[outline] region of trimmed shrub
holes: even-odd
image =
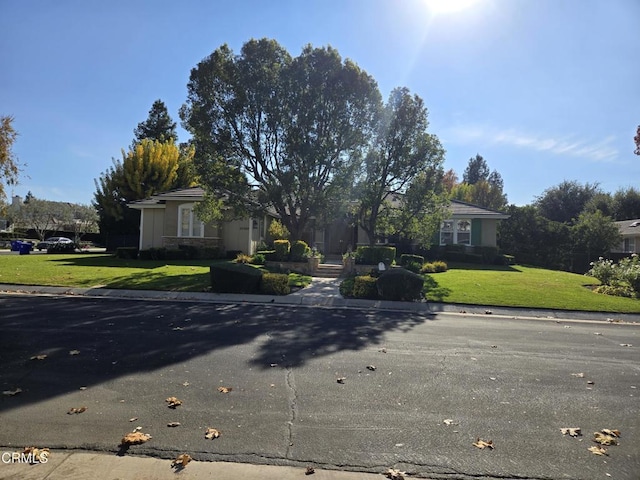
[[[341,283],[339,287],[340,294],[344,297],[353,297],[353,292],[355,279],[357,277],[351,276],[344,279]]]
[[[291,245],[288,240],[274,240],[274,248],[275,252],[274,256],[276,261],[286,261],[289,255]]]
[[[115,254],[116,258],[123,259],[133,259],[137,258],[138,254],[138,248],[136,247],[118,247],[115,252]]]
[[[47,253],[51,254],[54,253],[74,253],[77,247],[75,243],[55,243],[50,245],[47,249]]]
[[[436,272],[436,268],[434,264],[435,263],[425,263],[421,266],[420,273],[425,274],[437,273]]]
[[[164,260],[166,257],[166,248],[149,248],[151,249],[140,250],[138,256],[139,260]]]
[[[220,293],[256,293],[259,291],[261,280],[263,273],[258,269],[242,264],[231,264],[223,263],[210,266],[210,275],[212,291]]]
[[[596,293],[614,296],[626,297],[631,298],[636,297],[633,291],[629,286],[615,285],[600,285],[594,289],[595,294]]]
[[[285,240],[289,238],[290,233],[288,229],[278,220],[274,219],[270,224],[268,228],[268,234],[274,241],[279,240]]]
[[[414,261],[410,262],[404,266],[404,268],[411,272],[416,273],[420,273],[422,265],[421,263]]]
[[[250,263],[252,259],[253,258],[249,255],[242,253],[241,253],[236,256],[235,261],[237,263],[243,264]]]
[[[271,273],[263,273],[260,285],[260,293],[272,295],[286,295],[290,293],[289,281],[289,277],[287,274]]]
[[[265,255],[260,253],[255,253],[251,258],[249,262],[250,263],[254,265],[264,265],[266,261]]]
[[[400,257],[400,264],[401,266],[405,266],[411,263],[417,263],[421,266],[423,264],[425,260],[423,256],[410,254],[402,254]]]
[[[378,290],[376,284],[377,279],[373,277],[366,275],[355,277],[353,289],[353,295],[355,298],[370,299],[378,299]]]
[[[413,301],[422,299],[422,291],[424,283],[424,279],[419,275],[404,269],[397,268],[383,272],[376,282],[377,292],[383,300],[402,301]]]
[[[446,262],[442,261],[434,261],[432,264],[434,268],[434,273],[440,273],[445,272],[448,270],[448,266]]]
[[[392,264],[395,259],[396,251],[396,247],[378,246],[373,247],[367,246],[358,246],[355,253],[355,260],[356,264],[376,265],[381,262],[388,266]]]
[[[292,243],[290,249],[290,257],[291,261],[296,262],[302,262],[306,261],[311,251],[310,247],[308,246],[306,242],[299,240]]]

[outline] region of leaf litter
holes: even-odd
[[[136,430],[132,432],[127,434],[123,437],[121,441],[121,445],[138,445],[146,442],[152,438],[152,436]]]
[[[86,406],[83,406],[79,407],[74,407],[70,409],[70,410],[66,413],[70,415],[73,414],[79,414],[84,412],[88,409],[87,408]]]
[[[179,406],[182,405],[182,401],[177,398],[172,396],[168,398],[164,401],[168,403],[168,408],[174,409]]]
[[[184,454],[180,454],[177,458],[172,461],[172,467],[177,468],[185,468],[190,461],[192,461],[192,457],[188,454],[186,453],[182,453]]]
[[[473,443],[474,446],[480,449],[484,449],[488,448],[492,450],[494,449],[494,445],[492,440],[490,440],[486,441],[478,437],[476,441],[476,442]]]
[[[564,428],[560,428],[562,435],[567,435],[567,434],[572,437],[577,437],[582,435],[581,432],[581,428],[577,427],[568,427]]]
[[[208,439],[215,439],[220,437],[221,436],[221,432],[214,428],[207,427],[206,431],[205,432],[205,438]]]

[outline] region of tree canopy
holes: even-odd
[[[459,200],[486,208],[496,210],[502,210],[507,204],[507,197],[504,193],[504,183],[500,173],[495,170],[491,171],[485,159],[477,153],[475,157],[470,158],[467,166],[463,174],[463,181],[457,184],[457,177],[453,171],[448,172],[446,179],[447,188],[451,199]]]
[[[572,223],[584,209],[587,204],[596,194],[601,192],[598,183],[591,184],[587,183],[583,185],[576,181],[569,181],[565,180],[556,186],[547,189],[536,199],[535,204],[539,210],[540,214],[544,217],[551,220],[566,223]]]
[[[300,238],[311,218],[327,215],[331,205],[346,194],[351,183],[357,160],[369,138],[380,103],[380,95],[375,80],[350,60],[343,60],[335,48],[306,46],[298,57],[294,58],[274,40],[262,39],[245,42],[239,55],[235,55],[227,45],[218,48],[191,71],[187,102],[180,111],[183,125],[193,136],[192,142],[196,149],[194,164],[214,210],[208,213],[213,217],[221,215],[223,205],[215,199],[226,197],[225,203],[239,213],[249,208],[263,209],[271,206],[279,215],[294,239]]]
[[[17,183],[20,170],[20,165],[17,158],[12,149],[18,135],[13,126],[14,117],[10,116],[0,116],[0,199],[4,198],[4,184],[11,185]]]
[[[171,119],[166,106],[159,98],[153,104],[149,112],[149,116],[144,122],[140,122],[134,131],[134,144],[146,139],[155,140],[162,142],[169,141],[175,143],[178,139],[176,131],[177,124]]]
[[[407,234],[409,230],[415,230],[415,225],[407,220],[418,215],[422,218],[421,212],[433,213],[441,209],[444,199],[430,195],[431,191],[441,192],[443,172],[444,150],[436,136],[427,133],[428,121],[428,113],[422,99],[405,88],[396,88],[391,92],[388,102],[384,107],[378,120],[373,140],[364,160],[363,174],[356,189],[357,197],[357,220],[367,235],[372,246],[376,241],[376,237],[402,233]],[[433,190],[425,191],[423,195],[415,195],[416,190],[429,184]],[[430,239],[432,235],[422,234],[422,239]],[[403,215],[409,209],[414,215]],[[384,232],[379,229],[380,224],[384,225]],[[413,195],[407,195],[411,186]]]

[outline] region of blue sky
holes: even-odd
[[[237,53],[248,38],[272,37],[297,56],[305,44],[334,46],[343,57],[352,59],[377,80],[384,99],[395,86],[405,86],[423,98],[429,111],[431,133],[437,134],[447,151],[445,167],[454,169],[460,177],[470,158],[478,153],[502,175],[510,204],[529,204],[546,189],[566,179],[600,184],[606,192],[640,184],[640,158],[633,154],[633,137],[640,118],[640,63],[638,59],[640,4],[638,0],[480,0],[456,12],[438,12],[429,5],[432,0],[276,0],[272,1],[114,0],[107,2],[80,0],[0,0],[0,115],[12,115],[19,135],[13,151],[26,166],[20,184],[7,192],[23,196],[30,190],[37,198],[85,203],[93,200],[94,181],[133,140],[133,128],[146,119],[154,99],[164,100],[173,119],[179,123],[178,109],[186,101],[186,86],[191,68],[225,42]],[[188,134],[179,128],[180,141],[188,140]]]

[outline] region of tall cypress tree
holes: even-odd
[[[144,139],[156,140],[162,142],[170,141],[174,143],[177,142],[176,124],[169,115],[166,105],[159,98],[153,104],[148,117],[144,122],[139,123],[134,132],[135,137],[134,144],[140,142]]]

